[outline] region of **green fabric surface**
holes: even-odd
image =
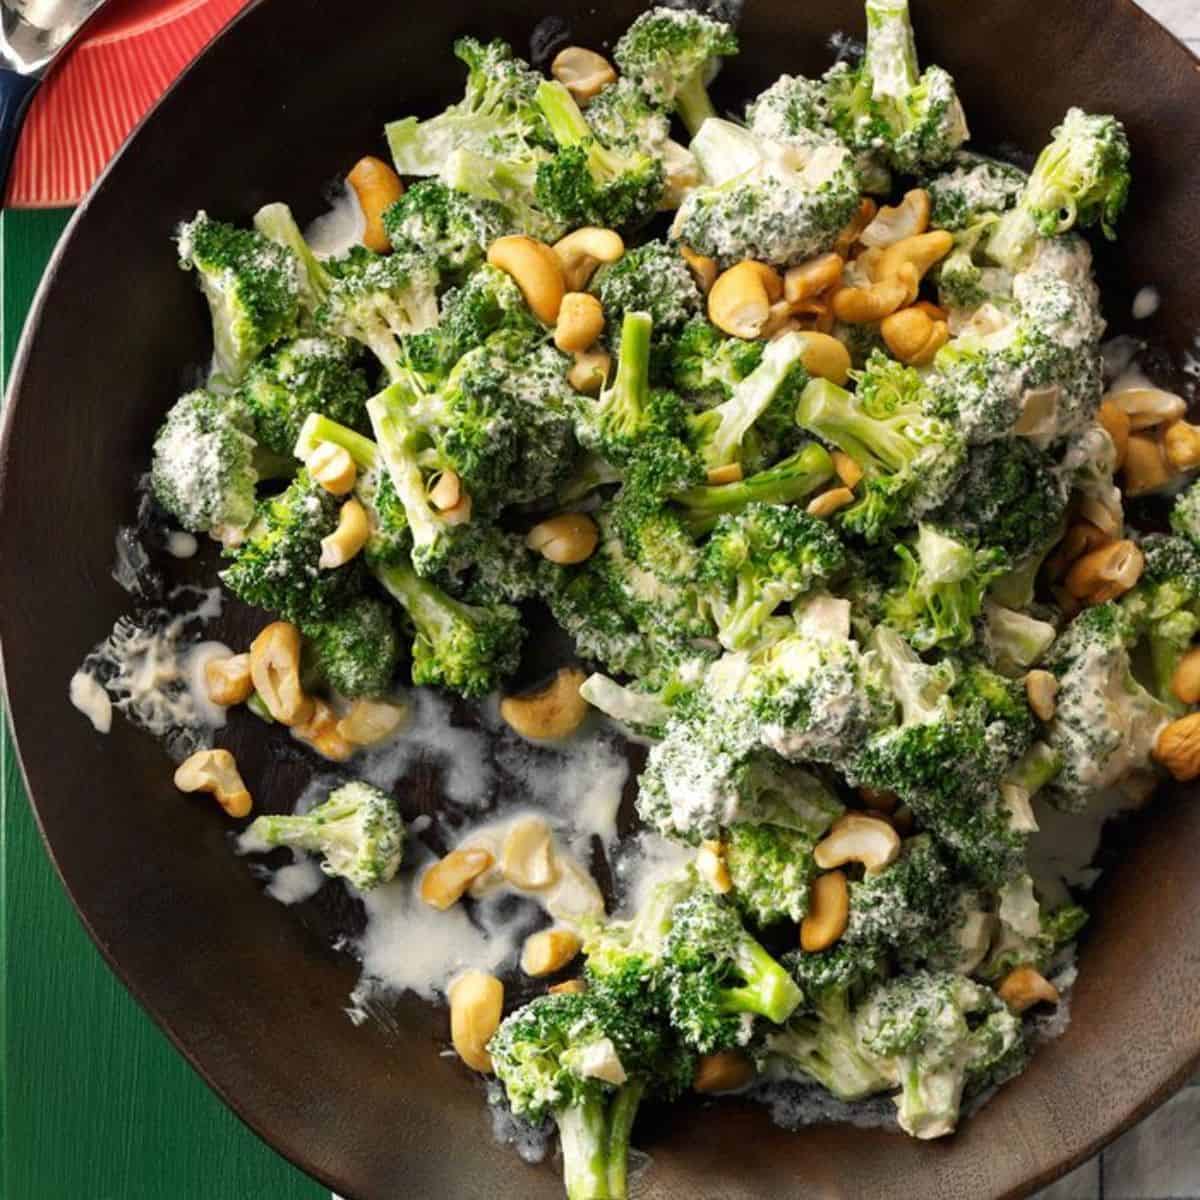
[[[0,720],[0,962],[5,970],[0,1003],[0,1199],[19,1200],[328,1200],[328,1192],[284,1161],[239,1122],[207,1088],[112,975],[83,930],[47,858],[26,798],[6,722]],[[37,284],[69,211],[7,211],[0,215],[0,333],[4,382]]]

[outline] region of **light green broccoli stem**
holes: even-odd
[[[694,136],[707,119],[716,117],[717,113],[710,99],[704,79],[704,71],[701,70],[692,75],[680,85],[675,95],[675,103],[677,112],[690,135]]]
[[[605,433],[618,439],[635,437],[642,425],[650,402],[649,382],[652,324],[651,314],[644,312],[626,312],[623,318],[621,340],[617,370],[612,385],[603,391],[597,404],[601,412]]]
[[[379,448],[372,440],[320,414],[312,413],[306,419],[302,427],[294,449],[295,457],[306,463],[321,443],[330,443],[346,450],[359,470],[368,471],[375,469],[379,461]]]
[[[552,240],[561,232],[561,227],[556,225],[530,203],[536,178],[536,166],[522,166],[490,158],[461,147],[452,152],[442,166],[440,177],[447,186],[481,200],[501,205],[512,214],[515,224],[530,235]]]
[[[659,728],[665,724],[670,715],[670,708],[655,694],[634,691],[617,683],[606,675],[595,673],[586,679],[579,689],[579,694],[592,706],[613,719],[635,728]]]
[[[783,1024],[803,1000],[803,994],[786,970],[756,941],[748,935],[738,939],[733,956],[737,970],[747,982],[743,986],[721,989],[722,1007],[730,1013],[753,1013],[765,1017],[776,1024]]]
[[[625,1084],[610,1105],[609,1118],[607,1168],[609,1195],[614,1200],[627,1200],[628,1152],[636,1115],[645,1091],[645,1085],[639,1082]]]
[[[603,1095],[588,1098],[580,1104],[558,1110],[556,1117],[564,1163],[564,1183],[568,1200],[627,1200],[628,1148],[635,1116],[645,1090],[641,1083],[630,1083],[619,1090],[611,1100]]]
[[[1028,256],[1038,236],[1037,225],[1029,211],[1020,203],[1016,207],[1001,216],[994,226],[987,243],[987,253],[990,258],[1012,271],[1016,271]]]
[[[919,66],[908,0],[866,0],[867,42],[864,65],[872,81],[872,90],[875,100],[885,99],[901,105],[919,80]]]
[[[796,418],[798,424],[832,443],[849,456],[868,474],[895,474],[911,461],[917,449],[913,442],[897,429],[893,421],[874,419],[863,413],[854,394],[825,379],[813,379],[805,388],[797,407]]]
[[[619,156],[608,150],[597,140],[577,103],[563,84],[557,81],[543,81],[537,89],[536,101],[546,119],[550,132],[560,147],[580,146],[585,149],[590,173],[596,181],[602,181],[621,173],[625,165]]]
[[[1021,788],[1031,797],[1054,780],[1062,770],[1064,761],[1062,754],[1043,742],[1036,742],[1006,774],[1005,781]]]
[[[420,634],[434,646],[451,634],[459,623],[475,624],[475,609],[452,598],[428,580],[423,578],[407,563],[392,563],[377,569],[376,576],[389,593],[404,607]]]
[[[265,237],[291,251],[299,261],[302,266],[306,306],[314,312],[324,300],[330,288],[330,276],[307,243],[288,206],[282,203],[274,203],[263,207],[254,216],[254,227]]]
[[[420,444],[424,437],[419,428],[409,417],[406,410],[413,397],[406,384],[396,383],[368,401],[367,408],[379,449],[397,495],[404,507],[416,549],[434,544],[444,531],[445,525],[434,513],[427,496],[424,477],[419,460]]]

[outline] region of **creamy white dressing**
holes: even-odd
[[[88,718],[97,732],[106,734],[111,730],[113,706],[108,694],[96,678],[84,669],[80,669],[72,677],[69,687],[69,697],[72,704]]]
[[[1157,313],[1161,304],[1160,294],[1157,288],[1150,286],[1143,286],[1136,294],[1132,303],[1131,310],[1132,317],[1136,320],[1144,320],[1148,319]]]
[[[198,551],[199,543],[194,535],[185,531],[171,531],[166,537],[166,548],[168,553],[178,559],[187,559],[195,556]]]
[[[344,183],[333,198],[330,209],[316,218],[305,231],[305,239],[317,257],[323,259],[340,257],[349,252],[355,245],[360,244],[365,230],[365,217],[355,190],[348,183]]]

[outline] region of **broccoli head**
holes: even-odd
[[[1026,183],[1027,175],[1015,166],[974,152],[959,150],[938,173],[923,181],[931,202],[930,226],[958,233],[975,226],[982,218],[1007,211],[1014,206]]]
[[[450,187],[438,179],[423,179],[406,191],[403,197],[383,213],[383,226],[396,251],[404,255],[422,254],[429,258],[443,276],[458,277],[466,274],[484,262],[488,246],[499,237],[515,232],[510,214],[500,203],[474,197]]]
[[[321,682],[340,695],[350,698],[382,696],[390,689],[400,654],[400,643],[389,606],[372,597],[360,596],[322,621],[306,623],[303,627],[306,670],[311,670]]]
[[[764,824],[734,823],[723,837],[724,859],[732,885],[731,899],[746,919],[763,928],[785,921],[799,923],[808,912],[810,883],[817,872],[811,855],[815,841],[805,833]]]

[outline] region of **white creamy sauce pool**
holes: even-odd
[[[1145,320],[1156,314],[1160,308],[1161,300],[1157,288],[1150,286],[1144,286],[1136,293],[1131,308],[1131,314],[1135,320]]]
[[[171,556],[178,559],[187,559],[195,556],[198,551],[199,544],[196,537],[192,534],[184,531],[171,531],[168,535],[166,541],[166,549]]]
[[[343,183],[340,190],[335,194],[329,211],[317,217],[305,231],[305,239],[318,258],[336,258],[348,253],[351,248],[360,243],[365,227],[365,218],[355,190],[348,183]]]

